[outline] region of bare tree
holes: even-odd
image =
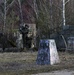
[[[5,0],[4,3],[4,24],[3,31],[5,34],[6,24],[6,7],[7,1]]]

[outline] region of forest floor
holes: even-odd
[[[3,52],[5,53],[0,53],[0,75],[28,75],[40,73],[46,72],[50,72],[58,70],[69,69],[70,69],[74,70],[74,54],[73,53],[63,52],[59,52],[60,62],[59,64],[51,65],[53,66],[49,65],[38,65],[36,64],[37,52],[15,52],[17,53],[9,52],[10,53]]]

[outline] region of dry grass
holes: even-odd
[[[72,68],[73,70],[74,66],[74,54],[70,54],[65,52],[59,52],[59,56],[61,61],[59,64],[52,65],[54,66],[48,65],[36,65],[36,62],[37,52],[22,52],[18,53],[0,53],[0,75],[29,75],[33,73],[43,72],[47,72],[56,70],[67,69],[71,69]]]
[[[30,60],[30,62],[34,60],[35,60],[37,53],[35,52],[20,52],[14,53],[10,52],[12,53],[0,53],[0,62],[7,62],[20,61],[24,61],[29,62]]]

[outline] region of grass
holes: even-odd
[[[72,69],[70,68],[74,69],[74,55],[72,54],[70,54],[66,52],[59,52],[59,56],[61,61],[59,64],[52,65],[54,66],[48,65],[36,65],[37,52],[19,52],[15,53],[0,53],[0,75],[30,75],[35,73],[48,72],[57,70],[68,69]]]
[[[30,60],[30,62],[34,60],[35,60],[36,56],[36,53],[29,53],[31,52],[27,53],[23,52],[19,52],[15,53],[11,52],[9,53],[0,53],[0,62],[9,62],[18,61],[22,61],[26,60],[24,61],[29,62]]]

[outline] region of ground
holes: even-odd
[[[74,71],[72,70],[64,69],[66,70],[63,70],[59,71],[61,70],[55,71],[53,71],[48,73],[44,73],[32,74],[33,75],[74,75]]]
[[[47,72],[56,71],[57,70],[70,69],[74,70],[74,54],[73,53],[63,52],[59,52],[60,62],[59,64],[56,64],[52,66],[50,65],[38,65],[36,64],[37,52],[31,52],[33,51],[29,52],[23,52],[11,53],[13,52],[9,53],[0,53],[0,75],[29,75],[38,73]]]

